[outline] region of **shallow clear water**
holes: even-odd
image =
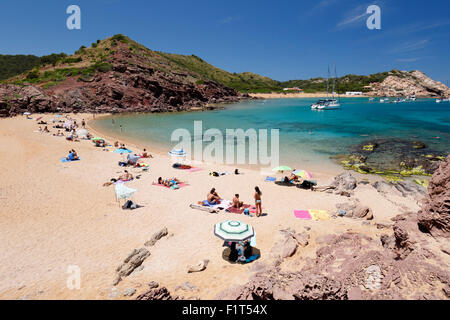
[[[194,121],[199,120],[203,121],[203,130],[214,128],[221,129],[225,138],[225,129],[280,129],[280,163],[295,167],[306,162],[316,165],[325,162],[330,162],[330,156],[347,152],[349,147],[368,139],[392,137],[424,141],[431,148],[437,151],[449,153],[450,149],[450,102],[436,104],[434,99],[419,99],[415,102],[392,104],[369,102],[367,98],[341,98],[342,107],[340,110],[312,111],[309,106],[318,99],[315,98],[256,100],[227,105],[225,109],[213,111],[154,114],[137,114],[117,115],[96,120],[92,124],[105,133],[120,135],[119,125],[123,126],[122,136],[126,139],[159,147],[164,150],[169,150],[176,144],[169,141],[173,129],[184,128],[193,132]],[[114,118],[115,124],[111,124]]]

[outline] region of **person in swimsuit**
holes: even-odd
[[[207,196],[207,201],[211,204],[217,204],[220,199],[220,198],[217,193],[215,189],[216,188],[212,188],[210,192]]]
[[[233,199],[233,206],[234,208],[238,208],[238,209],[243,206],[243,202],[239,200],[239,194],[235,194],[235,197]]]
[[[256,211],[256,216],[258,217],[262,215],[262,206],[261,199],[262,193],[257,185],[255,188],[255,195],[254,195]]]

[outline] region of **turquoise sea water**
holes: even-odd
[[[121,135],[127,140],[131,140],[168,151],[176,144],[170,142],[170,137],[173,130],[183,128],[193,132],[194,121],[202,121],[204,130],[212,128],[221,129],[225,138],[225,129],[280,129],[280,163],[296,167],[307,162],[317,165],[324,162],[330,162],[330,156],[347,152],[351,146],[372,138],[398,138],[424,141],[431,148],[437,151],[450,153],[450,103],[446,102],[437,104],[434,99],[419,99],[415,102],[392,104],[369,102],[367,98],[341,98],[342,109],[338,110],[312,111],[309,106],[318,98],[310,98],[294,99],[282,99],[254,100],[228,105],[222,110],[211,111],[155,114],[138,114],[116,115],[95,120],[92,124],[102,132],[115,135]],[[121,134],[119,125],[124,126]],[[112,117],[116,123],[112,125]]]

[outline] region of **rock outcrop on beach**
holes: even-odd
[[[99,113],[142,112],[180,111],[204,107],[209,104],[238,101],[248,96],[212,80],[204,79],[201,75],[178,64],[174,64],[164,56],[148,49],[123,36],[117,39],[111,38],[102,41],[94,47],[81,49],[75,55],[65,59],[55,66],[46,66],[28,74],[20,76],[0,86],[0,116],[12,116],[28,112],[76,112]]]
[[[372,83],[370,85],[371,91],[367,93],[368,95],[375,96],[404,97],[416,95],[418,97],[433,97],[446,96],[450,95],[450,91],[448,87],[440,82],[432,80],[422,72],[416,70],[411,72],[404,71],[392,70],[390,75],[385,78],[382,82]]]
[[[417,213],[409,212],[392,217],[393,225],[377,225],[378,230],[383,230],[379,238],[348,230],[341,234],[330,234],[316,238],[314,245],[317,247],[314,258],[304,257],[294,241],[295,230],[283,230],[285,247],[278,241],[271,251],[279,253],[276,259],[255,265],[249,270],[254,273],[246,284],[229,288],[218,295],[217,299],[258,300],[311,300],[378,299],[382,300],[401,299],[450,299],[450,284],[448,238],[450,234],[450,184],[450,155],[433,175],[428,190],[428,196],[421,211]],[[303,266],[297,271],[292,271],[292,265]],[[387,185],[379,184],[380,192],[387,187],[393,188]],[[285,261],[289,261],[289,268],[284,268]]]
[[[447,156],[446,161],[441,163],[439,169],[433,174],[428,187],[428,195],[425,201],[425,203],[418,215],[418,221],[419,225],[424,231],[428,232],[432,235],[441,237],[450,238],[450,156]]]

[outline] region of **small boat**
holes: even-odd
[[[436,99],[436,103],[439,103],[443,100],[440,99]]]
[[[329,91],[329,81],[330,71],[328,66],[327,88],[327,99],[321,99],[319,100],[315,103],[311,105],[311,109],[314,110],[326,110],[339,109],[341,105],[339,101],[338,100],[334,98],[335,92],[335,83],[337,78],[336,67],[335,68],[335,78],[333,78],[332,95],[332,99],[328,99]],[[339,94],[338,97],[339,99]]]
[[[369,98],[369,101],[374,101],[374,98]]]

